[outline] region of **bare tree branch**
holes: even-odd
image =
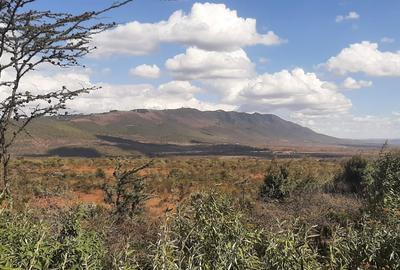
[[[44,65],[49,65],[64,68],[82,66],[79,61],[83,57],[95,49],[91,44],[93,35],[110,29],[116,23],[104,23],[99,20],[99,16],[104,13],[127,4],[134,0],[127,0],[116,2],[101,10],[86,12],[80,14],[60,13],[49,11],[30,10],[28,6],[37,0],[0,0],[0,91],[8,95],[4,100],[0,101],[0,160],[2,168],[3,191],[0,196],[10,196],[8,173],[8,165],[10,158],[9,149],[14,143],[19,134],[35,119],[47,115],[55,115],[66,108],[66,102],[72,100],[83,93],[87,93],[98,88],[94,86],[83,86],[77,89],[69,89],[64,86],[59,89],[50,90],[44,94],[35,94],[22,87],[21,82],[26,75]]]

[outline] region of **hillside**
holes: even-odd
[[[219,111],[201,111],[194,109],[183,108],[170,110],[150,110],[114,111],[100,114],[47,117],[36,120],[29,129],[29,133],[35,138],[23,137],[16,148],[17,153],[41,153],[55,148],[69,146],[92,148],[101,153],[111,154],[115,151],[129,153],[136,149],[127,145],[138,145],[147,149],[152,144],[175,144],[182,147],[188,145],[227,144],[265,148],[272,146],[296,146],[337,145],[343,142],[343,140],[317,133],[309,129],[271,114],[248,113]]]

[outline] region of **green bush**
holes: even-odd
[[[289,190],[287,189],[289,173],[288,167],[286,165],[278,164],[274,159],[269,168],[263,184],[260,191],[260,195],[264,200],[268,200],[273,199],[281,200],[289,194]]]
[[[230,200],[215,194],[199,194],[192,196],[189,207],[179,212],[172,221],[165,225],[163,232],[157,245],[154,261],[154,269],[262,269],[262,263],[257,252],[257,246],[260,242],[261,233],[257,230],[249,226],[245,221],[241,213],[235,208]]]
[[[9,212],[2,212],[0,215],[0,269],[11,269],[15,268],[24,269],[49,269],[52,262],[52,257],[56,244],[50,233],[49,226],[39,221],[32,220],[28,215],[18,214],[12,214]]]
[[[397,220],[400,216],[400,152],[387,152],[385,153],[381,153],[380,157],[370,166],[366,175],[367,193],[369,204],[369,210],[374,214],[381,216],[394,216]]]
[[[351,224],[346,227],[339,227],[335,229],[329,243],[329,255],[325,258],[326,262],[325,266],[329,269],[400,269],[400,228],[399,223],[382,223],[371,220],[365,220],[358,224]]]
[[[118,221],[121,222],[128,218],[133,218],[143,210],[143,205],[146,200],[150,198],[150,194],[145,193],[145,177],[139,175],[139,172],[148,167],[153,162],[151,161],[141,166],[131,169],[124,169],[122,168],[125,164],[118,160],[113,175],[115,179],[115,184],[110,184],[104,183],[102,187],[105,194],[105,202],[112,206],[114,212],[118,218]]]
[[[53,263],[51,267],[63,269],[101,269],[105,255],[105,249],[102,237],[94,231],[84,229],[81,224],[85,214],[85,208],[79,207],[66,215],[61,221],[61,229],[56,238],[56,248],[53,255]]]
[[[265,235],[263,241],[263,245],[265,245],[265,254],[263,258],[265,265],[265,269],[278,270],[292,269],[295,270],[308,270],[321,269],[321,265],[319,261],[319,255],[316,248],[312,244],[314,238],[318,236],[315,232],[313,227],[302,226],[296,222],[287,227],[283,227],[284,224],[278,224],[278,228],[269,230]]]
[[[364,179],[368,163],[368,161],[359,155],[355,155],[350,159],[345,162],[342,166],[341,172],[336,176],[335,181],[335,187],[337,191],[344,192],[357,193],[362,194],[364,190]]]
[[[0,269],[90,269],[101,269],[105,254],[104,244],[101,237],[93,231],[82,228],[80,224],[82,216],[82,210],[75,210],[63,218],[59,228],[55,232],[50,225],[39,221],[26,214],[13,214],[9,212],[0,213]]]

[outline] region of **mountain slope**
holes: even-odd
[[[266,147],[272,145],[336,145],[344,142],[339,139],[317,133],[309,129],[271,114],[248,113],[217,111],[201,111],[193,109],[184,108],[171,110],[150,110],[114,111],[100,114],[64,116],[60,117],[47,117],[36,120],[29,130],[35,139],[32,143],[28,137],[22,138],[19,150],[24,149],[23,145],[29,145],[33,146],[39,142],[37,149],[49,149],[61,146],[70,145],[86,146],[96,148],[112,147],[104,140],[104,136],[127,139],[134,141],[163,144],[167,143],[180,144],[191,144],[195,143],[210,144],[238,144],[259,147]]]

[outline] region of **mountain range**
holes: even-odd
[[[153,153],[157,152],[157,146],[164,146],[158,152],[169,151],[178,152],[186,148],[190,152],[206,149],[215,151],[217,145],[226,145],[221,149],[225,149],[229,145],[235,146],[250,147],[249,149],[268,149],[279,146],[291,148],[324,146],[336,147],[355,144],[360,145],[362,141],[345,140],[321,134],[272,114],[248,113],[229,111],[203,111],[187,108],[180,109],[158,110],[139,109],[130,111],[113,111],[98,114],[45,117],[35,120],[28,130],[29,136],[22,136],[15,148],[15,152],[19,154],[57,154],[58,150],[70,151],[74,155],[73,149],[85,149],[91,153],[106,155],[113,155],[139,153]]]

